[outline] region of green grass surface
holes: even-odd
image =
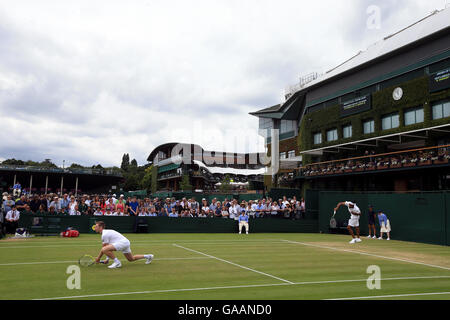
[[[119,269],[108,269],[104,264],[81,268],[81,289],[67,289],[66,282],[70,275],[66,273],[68,266],[77,264],[78,258],[84,254],[97,255],[101,245],[100,236],[83,234],[78,238],[37,237],[29,239],[0,241],[0,299],[95,299],[222,300],[277,300],[338,299],[342,298],[365,299],[450,299],[450,248],[446,247],[398,241],[382,241],[363,238],[363,243],[351,245],[349,236],[316,234],[127,234],[134,254],[153,253],[156,259],[148,266],[143,260],[131,263],[126,260],[121,253],[116,254],[124,266]],[[369,290],[367,286],[367,267],[377,265],[381,271],[381,289]]]

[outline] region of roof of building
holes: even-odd
[[[307,92],[309,88],[318,85],[327,80],[329,80],[342,74],[361,67],[366,64],[374,60],[381,58],[390,54],[417,41],[430,36],[446,29],[450,29],[449,20],[450,22],[450,8],[437,10],[416,22],[399,31],[392,34],[369,46],[365,51],[361,51],[346,61],[331,69],[325,73],[320,75],[314,80],[301,86],[295,86],[297,91],[292,93],[294,96],[300,92]],[[290,108],[284,108],[287,104],[291,103],[292,97],[283,103],[276,109],[272,107],[249,113],[256,116],[268,113],[276,113]]]
[[[364,51],[360,51],[354,56],[323,74],[316,79],[304,85],[303,89],[310,87],[340,74],[355,68],[373,60],[388,54],[392,52],[447,28],[449,28],[450,14],[450,9],[444,9],[442,10],[436,10],[427,16],[399,31],[394,33],[371,45]]]

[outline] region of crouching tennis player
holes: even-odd
[[[105,223],[102,221],[97,221],[95,227],[95,231],[102,235],[102,248],[97,258],[96,259],[96,263],[103,263],[108,264],[109,260],[110,259],[114,261],[112,265],[107,268],[120,268],[122,265],[119,259],[115,258],[114,251],[121,251],[128,261],[132,262],[137,260],[146,259],[146,264],[150,264],[153,259],[154,255],[153,254],[139,255],[132,255],[130,247],[130,241],[125,237],[121,234],[115,230],[105,229]],[[104,254],[107,256],[107,259],[103,261],[100,260]]]

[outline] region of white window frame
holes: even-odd
[[[337,141],[338,139],[338,133],[337,129],[330,129],[332,130],[328,130],[326,134],[327,138],[327,142]],[[332,134],[331,140],[330,138],[330,134]]]

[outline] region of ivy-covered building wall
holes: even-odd
[[[450,89],[445,90],[435,93],[430,93],[429,88],[429,76],[423,76],[398,85],[395,85],[373,93],[372,96],[371,110],[343,118],[341,116],[341,105],[337,104],[314,112],[308,113],[304,116],[300,124],[298,139],[299,150],[303,151],[367,139],[379,136],[425,128],[450,123],[450,118],[432,120],[432,103],[450,98]],[[424,111],[424,121],[413,125],[405,125],[404,116],[405,111],[415,107],[423,107]],[[382,130],[381,119],[384,116],[395,112],[399,112],[399,127],[387,130]],[[372,118],[375,124],[373,133],[368,134],[364,134],[363,129],[363,122]],[[338,139],[331,142],[326,142],[326,132],[331,129],[337,129]],[[400,86],[403,90],[403,97],[397,101],[393,99],[393,90]],[[349,138],[343,138],[343,127],[351,124],[352,128],[352,136]],[[320,132],[322,135],[322,143],[318,144],[314,144],[313,135]],[[311,156],[307,155],[303,157],[303,164],[307,164],[311,162]]]

